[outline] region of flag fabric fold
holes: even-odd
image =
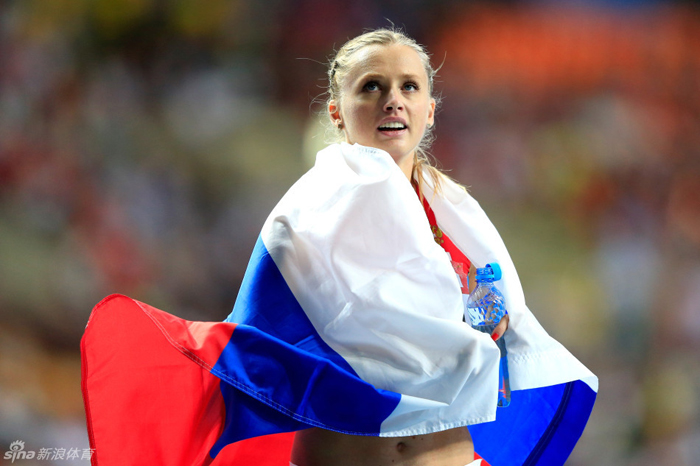
[[[268,217],[254,250],[234,308],[225,322],[188,322],[118,294],[107,298],[94,309],[82,342],[84,394],[91,442],[98,464],[124,464],[124,453],[153,455],[142,464],[222,464],[244,439],[317,426],[344,433],[392,437],[431,433],[468,424],[478,453],[493,465],[563,465],[583,431],[597,394],[597,378],[544,330],[527,307],[515,268],[499,235],[476,201],[463,189],[446,179],[438,195],[429,181],[423,189],[440,227],[476,267],[498,261],[504,273],[499,287],[505,295],[511,320],[505,335],[513,393],[511,407],[496,409],[499,351],[490,338],[463,323],[464,304],[460,287],[448,258],[434,240],[423,208],[410,183],[386,151],[339,143],[319,152],[315,166],[291,188]]]

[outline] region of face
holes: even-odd
[[[434,123],[435,100],[430,97],[428,76],[417,52],[408,46],[394,44],[390,45],[372,45],[357,52],[355,61],[341,85],[341,102],[330,101],[329,110],[331,118],[336,124],[340,123],[347,142],[382,149],[389,153],[409,177],[415,151],[428,126]]]

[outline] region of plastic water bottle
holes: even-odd
[[[469,295],[467,303],[467,311],[472,327],[490,335],[503,317],[507,314],[504,296],[492,282],[502,279],[501,269],[497,263],[491,263],[482,268],[476,268],[476,287]],[[499,380],[498,407],[505,407],[510,404],[511,396],[507,358],[507,351],[504,338],[500,337],[496,342],[500,352]]]

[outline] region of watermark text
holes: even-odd
[[[95,450],[91,448],[65,448],[61,447],[57,448],[52,447],[46,448],[40,448],[37,450],[25,450],[25,443],[19,439],[10,444],[9,448],[4,454],[3,458],[13,463],[17,460],[29,459],[40,460],[91,460]]]

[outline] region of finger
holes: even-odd
[[[497,341],[505,332],[508,328],[509,324],[509,317],[507,313],[500,321],[494,330],[491,335],[493,341]]]

